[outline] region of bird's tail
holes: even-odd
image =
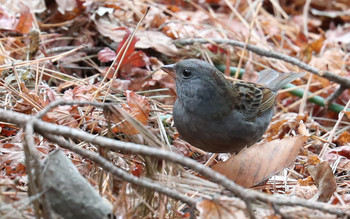
[[[260,72],[259,73],[259,77],[257,83],[267,87],[268,88],[274,91],[278,91],[280,89],[284,86],[298,78],[303,76],[306,74],[302,73],[289,72],[287,73],[281,73],[271,69],[266,69]]]

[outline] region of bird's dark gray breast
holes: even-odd
[[[196,112],[190,112],[185,109],[179,100],[177,100],[174,105],[173,116],[175,125],[181,137],[191,144],[206,151],[219,153],[222,152],[238,152],[245,147],[249,147],[260,139],[265,132],[273,115],[273,110],[271,109],[261,115],[253,122],[245,120],[243,115],[239,112],[234,110],[228,115],[218,118],[214,118],[209,115],[206,116],[202,114],[196,114]]]

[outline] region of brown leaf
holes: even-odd
[[[47,113],[47,117],[52,121],[53,120],[56,124],[63,125],[73,128],[77,128],[78,127],[78,123],[76,119],[74,117],[71,112],[72,107],[70,106],[60,106],[56,108],[51,112]]]
[[[346,111],[344,112],[348,119],[350,119],[350,111]]]
[[[125,106],[124,109],[128,111],[130,115],[137,119],[140,122],[145,125],[147,124],[148,118],[150,111],[150,106],[146,98],[146,97],[139,95],[132,91],[127,91],[126,94],[128,106]]]
[[[306,165],[316,165],[320,163],[321,162],[319,158],[317,157],[319,156],[313,155],[308,155],[308,158],[306,163],[308,164]]]
[[[298,155],[300,149],[307,138],[306,136],[294,136],[296,137],[285,138],[281,140],[276,140],[261,144],[256,144],[251,147],[244,150],[235,156],[233,156],[224,162],[221,162],[213,166],[213,169],[229,178],[229,179],[233,180],[238,184],[247,187],[251,187],[279,172],[293,163]]]
[[[245,213],[241,210],[245,208],[245,204],[240,200],[236,198],[221,198],[219,199],[210,200],[206,199],[201,201],[197,203],[197,208],[200,214],[199,217],[201,219],[213,219],[211,218],[220,219],[224,219],[249,218],[244,214]]]
[[[346,204],[350,203],[350,194],[344,194],[342,195],[337,197],[335,196],[331,203],[332,204],[334,205],[340,203],[340,202],[339,198],[341,198],[342,201]]]
[[[327,152],[324,157],[324,160],[328,161],[331,165],[332,164],[338,160],[339,158],[340,160],[340,161],[337,167],[338,170],[349,171],[350,169],[350,150],[349,146],[341,146],[332,149]]]
[[[283,116],[273,118],[264,137],[265,138],[270,141],[276,139],[280,138],[281,139],[288,133],[292,130],[293,130],[297,129],[300,125],[300,121],[303,121],[304,124],[309,123],[309,118],[307,114],[286,113],[284,113]]]
[[[97,91],[96,87],[95,87],[91,85],[79,85],[81,86],[77,86],[73,89],[66,90],[63,97],[66,100],[71,100],[88,101],[92,101],[93,99],[93,92]]]
[[[151,48],[167,56],[173,56],[178,55],[179,51],[175,45],[173,44],[172,39],[161,32],[157,31],[140,31],[137,36],[138,36],[140,40],[136,44],[136,48],[143,49],[147,49]]]
[[[137,129],[128,121],[125,118],[122,114],[121,112],[123,109],[118,108],[120,107],[111,107],[112,112],[111,113],[109,117],[108,115],[108,119],[110,118],[116,125],[112,128],[112,132],[115,133],[123,132],[124,133],[128,135],[135,135],[139,133]],[[130,111],[127,111],[127,113],[130,113]],[[125,113],[125,110],[124,111]]]
[[[23,6],[23,10],[22,8],[21,13],[19,20],[15,29],[15,31],[19,32],[20,33],[27,34],[31,30],[33,21],[33,17],[30,11],[30,9]]]
[[[294,193],[296,197],[309,200],[317,194],[317,187],[314,185],[303,185],[297,184],[293,189],[293,193]]]
[[[343,156],[348,159],[350,159],[350,150],[349,146],[339,146],[341,147],[337,147],[330,150],[329,151],[328,153],[337,154],[341,156]]]
[[[116,52],[107,47],[98,52],[98,59],[102,62],[107,62],[112,61],[114,60],[116,56]]]
[[[310,135],[302,119],[299,124],[298,130],[299,134],[300,134],[304,136],[310,136]]]
[[[23,147],[22,143],[7,143],[2,145],[0,142],[0,162],[1,164],[10,163],[15,166],[16,165],[19,163],[24,163],[25,158],[24,156]]]
[[[316,165],[311,165],[307,167],[307,169],[310,174],[313,178],[315,182],[318,187],[318,201],[326,202],[329,201],[336,189],[336,182],[335,177],[329,164],[326,160]]]
[[[342,75],[346,74],[346,72],[342,67],[345,63],[343,54],[337,50],[327,50],[319,56],[312,56],[312,58],[309,64],[309,65],[314,66],[318,66],[318,69],[321,70],[326,71],[330,71],[336,74]]]
[[[345,144],[350,143],[350,133],[348,131],[344,131],[344,132],[339,135],[339,136],[335,141],[337,144],[342,146],[343,145],[347,145]]]
[[[61,14],[65,14],[66,11],[69,12],[74,10],[77,6],[77,1],[63,0],[56,0],[56,2],[58,6],[58,10]]]
[[[6,137],[9,137],[16,134],[18,128],[15,127],[11,125],[0,124],[0,135],[2,135]]]

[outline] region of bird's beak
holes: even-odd
[[[169,65],[165,65],[160,68],[171,76],[171,77],[176,78],[175,70],[174,66],[175,68],[175,64],[171,64]]]

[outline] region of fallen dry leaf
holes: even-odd
[[[92,101],[94,98],[93,91],[94,93],[97,89],[93,86],[89,85],[85,85],[81,86],[77,86],[73,89],[68,89],[70,90],[65,91],[63,98],[64,99],[69,101],[73,100],[86,101]]]
[[[330,163],[330,164],[334,164],[338,159],[340,160],[337,166],[337,169],[340,170],[345,171],[349,171],[350,169],[350,159],[349,161],[350,155],[350,150],[349,146],[339,146],[341,147],[337,147],[330,150],[325,154],[324,159]]]
[[[56,2],[58,6],[58,10],[61,14],[65,14],[66,11],[73,11],[74,8],[77,7],[77,3],[76,1],[62,0],[56,0]]]
[[[281,139],[288,133],[292,130],[298,129],[300,125],[300,121],[303,121],[304,124],[310,123],[309,115],[305,114],[290,113],[286,113],[282,116],[273,118],[264,137],[266,139],[269,141],[276,139]]]
[[[245,205],[242,200],[235,198],[220,198],[218,199],[210,200],[206,199],[201,201],[197,203],[197,208],[200,214],[199,217],[201,219],[213,219],[211,218],[220,219],[224,219],[249,218],[244,214],[243,209],[245,209]]]
[[[140,39],[136,44],[136,48],[141,49],[147,49],[151,48],[155,50],[168,56],[173,56],[179,53],[179,51],[175,45],[173,43],[172,39],[164,34],[160,32],[156,31],[141,31],[136,34],[136,36]]]
[[[298,183],[293,189],[293,194],[297,197],[299,198],[308,200],[315,196],[317,193],[317,187],[314,185],[301,185]]]
[[[335,141],[337,144],[343,146],[341,145],[345,145],[350,142],[350,133],[347,131],[345,131],[341,133]]]
[[[56,108],[51,112],[47,113],[47,116],[50,120],[55,122],[56,124],[63,125],[73,128],[74,128],[78,127],[78,123],[76,119],[74,117],[71,112],[72,107],[70,106],[60,106]]]
[[[116,52],[107,47],[102,50],[98,52],[98,59],[102,62],[106,62],[113,61],[117,54],[116,53]]]
[[[134,118],[141,123],[145,125],[147,125],[149,115],[150,111],[150,105],[146,97],[139,95],[132,91],[127,91],[126,94],[127,100],[127,104],[122,103],[122,109],[118,107],[116,107],[116,108],[111,115],[111,119],[115,124],[116,122],[116,126],[113,127],[112,131],[115,133],[119,132],[123,132],[126,134],[130,135],[134,135],[139,133],[135,127],[128,121],[124,118],[122,114],[118,111],[118,109],[128,113],[129,115],[130,116]]]
[[[310,135],[302,119],[299,124],[298,130],[299,134],[300,134],[304,136],[310,136]]]
[[[23,6],[23,8],[21,10],[21,14],[19,20],[15,29],[16,32],[27,34],[31,30],[33,21],[33,17],[31,13],[29,8]]]
[[[329,164],[326,160],[316,165],[311,165],[307,167],[307,169],[310,174],[318,187],[318,201],[326,202],[329,201],[336,189],[336,182],[335,177]]]
[[[256,144],[242,151],[238,154],[229,158],[227,161],[219,163],[213,166],[213,169],[239,184],[245,187],[251,187],[259,183],[284,169],[292,164],[295,160],[301,147],[308,137],[304,136],[294,136],[296,137],[285,138],[281,140],[276,140],[269,142],[260,144]]]
[[[127,91],[126,94],[128,106],[124,105],[124,109],[129,112],[129,114],[135,118],[140,122],[145,125],[146,125],[148,121],[148,117],[150,112],[150,106],[146,97],[139,95],[132,91]]]

